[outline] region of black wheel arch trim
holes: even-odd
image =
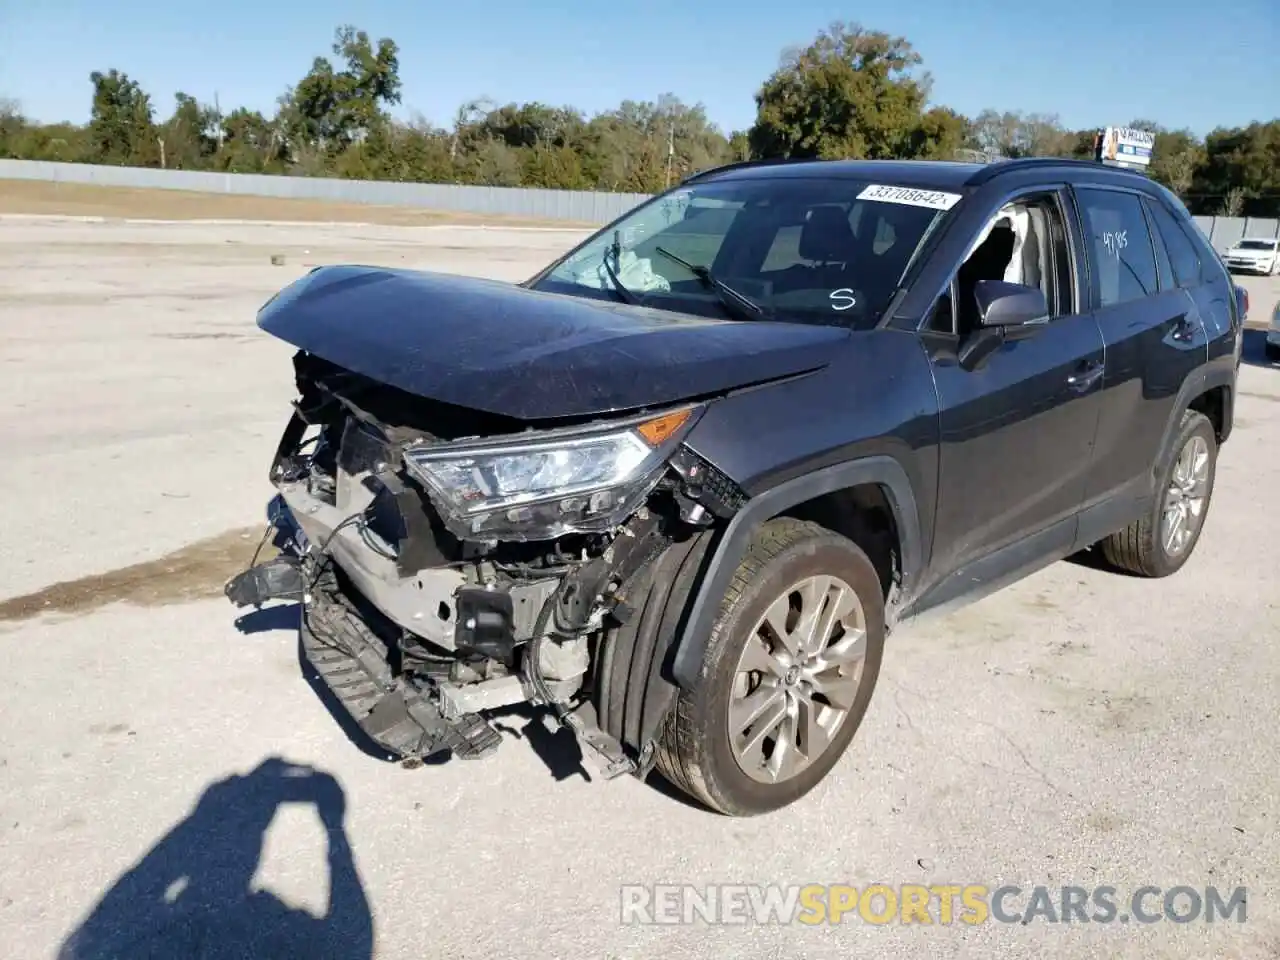
[[[1234,414],[1233,408],[1236,379],[1233,370],[1211,367],[1207,368],[1201,367],[1185,379],[1179,391],[1169,418],[1166,423],[1158,450],[1163,454],[1180,425],[1183,417],[1195,399],[1213,389],[1226,388],[1226,395],[1223,405],[1223,416],[1222,437],[1224,442],[1230,433]],[[1154,489],[1160,460],[1158,456],[1152,467],[1151,479]]]
[[[720,604],[758,526],[789,509],[814,498],[854,486],[873,483],[885,488],[898,534],[903,594],[907,595],[921,568],[923,548],[918,510],[907,472],[896,459],[882,454],[836,464],[787,480],[752,497],[731,519],[712,550],[701,573],[696,595],[670,662],[671,676],[679,687],[688,690],[696,684],[711,631]]]

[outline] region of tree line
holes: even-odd
[[[1097,127],[1068,130],[1054,114],[984,111],[971,118],[930,101],[931,78],[907,39],[838,21],[805,46],[788,49],[754,96],[758,115],[749,130],[725,132],[711,121],[702,105],[687,105],[671,93],[650,101],[629,101],[590,117],[578,109],[535,102],[499,104],[482,97],[461,106],[445,127],[418,116],[407,122],[392,117],[389,109],[401,102],[400,51],[396,42],[347,26],[336,29],[330,57],[317,57],[300,81],[278,98],[273,116],[241,107],[226,111],[179,91],[167,119],[159,119],[152,96],[120,69],[91,73],[92,107],[88,124],[30,122],[14,101],[0,100],[0,157],[244,173],[653,193],[697,170],[732,161],[766,158],[950,159],[971,152],[1009,157],[1048,156],[1092,158]],[[1151,175],[1181,196],[1194,213],[1280,217],[1280,118],[1214,130],[1204,137],[1139,118],[1127,124],[1156,133]]]

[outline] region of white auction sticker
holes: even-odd
[[[857,199],[901,204],[924,207],[939,210],[949,210],[962,199],[961,194],[898,186],[874,184],[868,186],[858,195]]]

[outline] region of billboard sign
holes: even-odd
[[[1127,127],[1114,126],[1106,128],[1099,139],[1097,159],[1106,164],[1141,170],[1145,170],[1150,164],[1156,136],[1150,131]]]

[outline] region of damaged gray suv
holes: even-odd
[[[1094,548],[1112,565],[1149,578],[1175,574],[1191,557],[1209,511],[1218,451],[1230,435],[1242,321],[1239,291],[1176,197],[1142,175],[1082,161],[1024,160],[987,164],[830,161],[740,164],[703,173],[628,213],[522,284],[375,267],[318,267],[263,306],[258,326],[295,347],[296,403],[273,464],[269,532],[281,552],[226,584],[236,605],[300,598],[302,648],[315,671],[369,737],[398,757],[483,757],[501,744],[493,713],[531,702],[568,727],[604,776],[661,774],[703,805],[737,817],[777,809],[808,793],[834,767],[860,725],[877,682],[887,631],[906,619],[984,595],[1068,554]]]

